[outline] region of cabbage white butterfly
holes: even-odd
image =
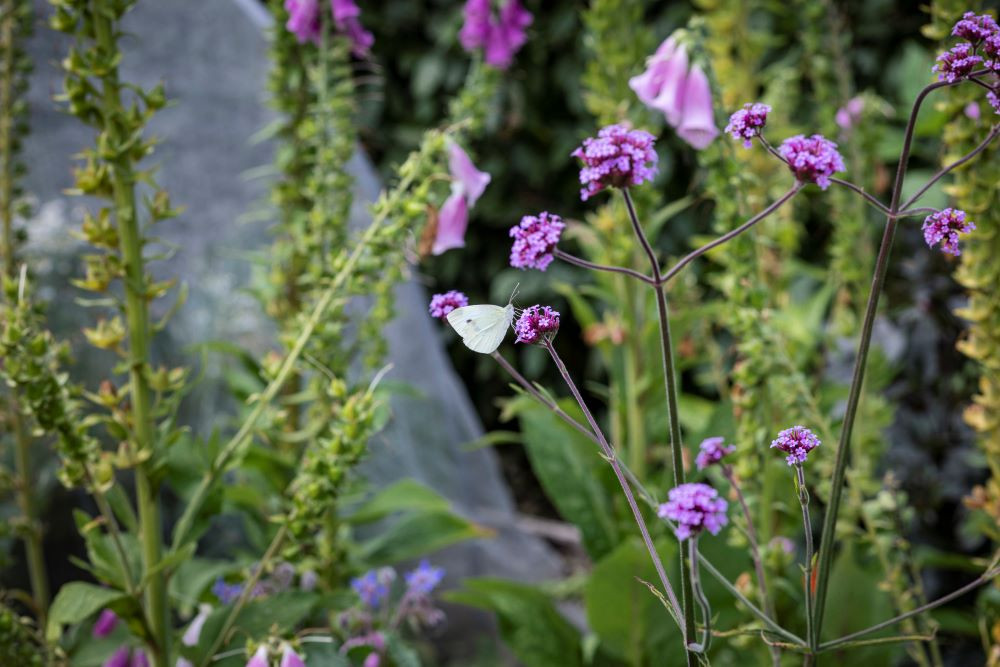
[[[514,315],[514,307],[510,303],[504,307],[493,305],[474,305],[458,308],[447,314],[447,321],[459,335],[466,346],[473,351],[486,354],[491,354],[499,347],[513,321]]]

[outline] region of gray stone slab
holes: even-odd
[[[141,1],[125,22],[123,77],[147,86],[163,80],[172,105],[157,115],[150,129],[163,140],[154,159],[162,166],[158,177],[176,203],[187,208],[178,219],[167,221],[155,233],[178,248],[172,258],[155,266],[156,277],[178,277],[190,285],[191,299],[170,326],[160,356],[177,358],[186,344],[212,339],[232,341],[262,353],[273,343],[272,330],[254,299],[242,291],[249,283],[252,253],[267,250],[267,220],[246,221],[246,213],[260,209],[268,188],[267,178],[247,178],[248,171],[271,162],[272,145],[250,143],[250,137],[274,117],[266,105],[267,45],[261,21],[268,18],[252,0]],[[372,444],[365,471],[376,485],[411,475],[447,496],[465,516],[497,530],[497,538],[456,546],[435,557],[449,569],[451,580],[470,575],[494,575],[532,581],[558,574],[558,559],[543,542],[516,529],[516,512],[492,451],[465,447],[482,433],[482,428],[440,342],[439,325],[426,315],[427,294],[417,283],[409,282],[398,287],[398,315],[386,331],[390,346],[391,377],[416,387],[420,397],[397,397],[393,402],[393,420]],[[62,193],[71,183],[71,155],[92,144],[93,132],[56,108],[51,98],[60,88],[61,75],[55,65],[65,52],[66,39],[40,24],[51,9],[41,0],[35,0],[40,25],[30,47],[37,64],[31,95],[33,133],[25,148],[31,172],[26,185],[39,201],[30,228],[33,269],[47,275],[48,293],[58,301],[52,313],[61,330],[79,342],[79,325],[93,318],[71,304],[77,290],[65,286],[65,277],[80,272],[73,254],[81,249],[67,234],[79,224],[84,203]],[[196,399],[191,417],[202,433],[227,421],[227,404],[211,379]],[[363,226],[381,185],[368,160],[359,153],[351,165],[357,179],[356,225]],[[79,345],[81,368],[95,371],[109,360]]]

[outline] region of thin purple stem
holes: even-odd
[[[642,273],[629,268],[606,265],[590,262],[586,260],[558,249],[553,250],[553,255],[557,258],[571,264],[592,270],[624,274],[637,279],[652,286],[656,284],[650,277]]]
[[[679,623],[683,617],[683,611],[677,600],[658,553],[653,543],[640,510],[636,502],[630,486],[623,473],[615,452],[608,442],[558,354],[550,340],[546,338],[543,344],[551,356],[574,398],[579,406],[598,441],[605,458],[610,464],[621,487],[638,526],[643,540],[674,612],[675,618]],[[684,634],[686,646],[688,635]]]
[[[679,486],[685,482],[678,403],[678,393],[668,310],[664,289],[654,285],[659,322],[662,354],[662,370],[665,382],[665,389],[669,421],[670,439],[674,486]],[[687,642],[694,634],[695,625],[690,576],[687,552],[681,547],[680,552],[680,568],[682,599],[684,615],[684,635]],[[662,282],[660,265],[654,251],[643,230],[628,189],[622,188],[622,192],[634,232],[650,263],[654,281],[658,285]],[[687,661],[691,663],[691,656],[687,655]]]
[[[972,159],[987,148],[992,141],[1000,134],[1000,125],[994,125],[985,139],[974,149],[960,159],[941,169],[928,180],[919,190],[900,206],[901,209],[907,209],[911,206],[939,180],[953,170],[964,164]]]
[[[989,582],[1000,574],[1000,568],[994,567],[989,570],[979,577],[968,584],[929,603],[864,629],[824,643],[819,646],[820,652],[829,650],[858,638],[886,628],[912,617],[926,612],[943,605]]]
[[[895,215],[900,211],[899,203],[912,143],[917,117],[923,101],[932,91],[960,83],[939,82],[926,86],[918,95],[911,110],[907,125],[892,192],[890,211],[879,250],[862,326],[858,349],[837,451],[829,501],[824,519],[819,552],[813,628],[809,638],[810,647],[814,652],[819,644],[835,540],[836,521],[840,506],[855,417],[858,409],[869,349],[880,297],[887,273],[888,263],[897,222]]]
[[[802,184],[797,182],[793,187],[768,207],[740,226],[691,252],[676,263],[659,279],[658,284],[664,285],[691,261],[746,231],[767,217],[789,200],[802,188]]]
[[[814,619],[812,585],[813,534],[809,510],[809,495],[806,485],[804,471],[801,463],[796,465],[797,491],[802,513],[805,537],[805,543],[804,590],[806,603],[805,608],[807,631],[807,636],[813,636]]]

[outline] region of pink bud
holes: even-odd
[[[106,637],[113,632],[118,622],[118,618],[114,611],[107,609],[103,609],[93,627],[92,633],[93,637],[98,638]]]
[[[684,89],[683,104],[683,115],[677,130],[678,135],[698,151],[707,147],[720,132],[715,125],[712,104],[711,89],[708,79],[701,67],[696,64],[691,69],[687,77]]]

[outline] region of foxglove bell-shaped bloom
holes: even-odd
[[[527,42],[527,28],[533,23],[533,15],[524,8],[520,0],[509,0],[501,9],[499,17],[498,29],[504,33],[506,42],[511,50],[511,57]]]
[[[285,643],[283,647],[282,658],[281,657],[280,667],[306,667],[306,663],[304,661],[289,644]]]
[[[459,34],[459,40],[466,51],[472,51],[485,45],[490,32],[490,25],[491,13],[490,0],[467,0],[464,9],[464,22]]]
[[[198,613],[192,621],[185,632],[182,637],[182,644],[186,646],[197,646],[204,625],[213,608],[208,604],[200,604]]]
[[[484,60],[488,65],[501,69],[509,67],[517,51],[523,46],[527,39],[526,29],[533,21],[533,15],[525,9],[519,0],[508,0],[501,9],[498,16],[494,16],[488,0],[467,0],[464,10],[464,22],[458,38],[463,47],[470,52],[480,48],[484,49]]]
[[[647,69],[641,74],[630,79],[629,85],[645,105],[662,112],[671,126],[676,126],[681,122],[683,111],[683,99],[688,67],[688,58],[685,46],[679,44],[671,37],[662,43],[655,53],[647,61]]]
[[[707,148],[719,133],[714,120],[710,83],[702,68],[696,63],[690,70],[685,81],[681,118],[676,134],[698,151]]]
[[[246,664],[246,667],[269,667],[267,650],[266,646],[260,646]]]
[[[286,28],[295,35],[300,43],[309,41],[317,43],[320,37],[321,24],[319,0],[285,0],[284,6],[289,15]]]
[[[437,230],[431,253],[437,256],[451,249],[465,247],[464,239],[468,224],[468,206],[466,198],[461,189],[453,186],[452,193],[444,203],[439,213]]]
[[[449,163],[449,169],[452,179],[461,186],[461,191],[465,194],[469,208],[473,207],[491,180],[491,175],[477,169],[465,151],[456,142],[451,142],[448,147]]]

